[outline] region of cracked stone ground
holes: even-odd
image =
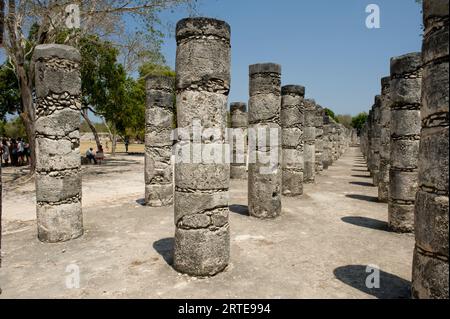
[[[297,199],[283,197],[283,215],[276,220],[262,221],[247,216],[247,185],[245,181],[232,181],[230,192],[231,264],[226,271],[212,278],[200,279],[178,274],[171,266],[174,228],[172,208],[148,208],[141,205],[144,189],[143,156],[120,156],[102,166],[83,167],[83,204],[85,235],[74,241],[57,244],[44,244],[37,241],[34,200],[34,184],[30,181],[15,188],[8,182],[4,187],[4,208],[3,266],[0,270],[0,286],[3,292],[0,298],[409,298],[414,235],[390,233],[387,228],[387,205],[376,201],[377,189],[372,186],[364,161],[358,148],[350,148],[345,155],[328,170],[317,177],[316,184],[305,186],[305,194]],[[380,269],[380,289],[366,288],[366,265],[377,265]],[[67,267],[76,264],[80,271],[80,288],[66,289],[66,280],[70,274]],[[5,169],[6,180],[12,171]]]

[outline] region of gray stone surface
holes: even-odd
[[[324,170],[323,162],[324,140],[323,136],[324,132],[323,125],[323,119],[325,112],[324,108],[319,105],[316,106],[315,131],[315,169],[317,174],[319,174]]]
[[[303,105],[305,90],[303,86],[294,85],[282,86],[282,93],[281,116],[283,160],[282,173],[282,194],[285,196],[298,196],[303,194],[303,174],[304,169],[303,150],[304,146],[303,139],[304,120]]]
[[[324,122],[323,129],[323,168],[326,170],[332,165],[333,161],[333,155],[332,157],[333,149],[333,127],[332,122],[328,115],[325,114],[323,117],[323,124]]]
[[[282,174],[281,115],[281,66],[271,63],[265,64],[258,64],[249,66],[250,86],[249,115],[249,128],[253,133],[249,132],[249,160],[248,183],[248,204],[249,214],[254,217],[263,219],[276,218],[281,214]],[[267,141],[274,133],[278,134],[278,138],[274,139],[275,145],[268,145]],[[260,144],[265,141],[255,133],[259,130],[265,132],[266,136],[265,145]],[[266,159],[272,158],[273,160],[267,164]]]
[[[314,183],[316,174],[315,162],[316,154],[315,148],[316,130],[315,126],[316,124],[316,104],[314,100],[310,99],[306,99],[304,102],[305,126],[304,131],[304,184]]]
[[[235,102],[230,105],[231,135],[229,135],[230,139],[230,145],[232,149],[232,155],[230,173],[232,179],[247,179],[247,162],[246,164],[248,145],[247,138],[248,118],[247,107],[246,103],[240,102]]]
[[[418,189],[418,164],[420,133],[420,111],[421,103],[420,98],[422,70],[421,53],[412,53],[391,59],[391,74],[390,78],[391,94],[390,153],[389,196],[388,212],[390,229],[399,232],[410,232],[414,230],[414,204],[416,193]]]
[[[146,106],[145,127],[146,131],[145,138],[145,202],[147,206],[157,207],[164,206],[170,206],[173,202],[173,164],[171,160],[172,152],[172,145],[171,130],[174,125],[174,109],[175,95],[174,90],[175,82],[173,78],[168,76],[151,76],[146,78],[146,91],[147,99]]]
[[[83,234],[83,221],[81,199],[81,170],[79,134],[81,102],[80,55],[76,49],[67,45],[38,45],[34,51],[36,96],[36,122],[35,126],[36,142],[36,204],[38,235],[39,240],[52,243],[75,239]]]
[[[449,36],[449,1],[427,0],[423,4],[424,24],[425,28],[422,51],[423,69],[421,119],[422,127],[418,163],[419,168],[418,179],[418,190],[415,202],[415,230],[416,248],[414,252],[412,283],[412,298],[430,298],[449,299],[449,121]]]
[[[203,129],[201,144],[193,139],[193,135],[184,136],[180,133],[176,146],[174,211],[175,217],[175,240],[173,266],[177,271],[194,276],[212,276],[224,270],[228,266],[230,255],[230,240],[228,218],[228,193],[230,177],[230,165],[226,164],[224,155],[222,162],[208,161],[204,151],[208,149],[223,150],[228,142],[224,134],[227,127],[227,103],[230,81],[230,26],[225,22],[207,18],[192,18],[181,20],[177,25],[177,53],[176,64],[177,120],[178,128],[191,128],[197,120]],[[181,162],[180,151],[192,151],[190,154],[199,158],[199,164],[191,160],[187,162]],[[210,129],[218,129],[221,134],[212,138],[204,131]]]
[[[381,131],[380,138],[380,148],[379,150],[380,160],[378,182],[378,200],[381,202],[388,202],[389,194],[389,181],[390,159],[390,123],[391,119],[390,90],[390,77],[385,77],[381,79],[381,99],[380,122],[380,127]]]

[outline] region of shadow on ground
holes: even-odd
[[[146,206],[145,199],[143,198],[139,198],[141,199],[136,200],[136,203],[142,206]]]
[[[165,238],[154,242],[153,244],[153,248],[161,255],[168,265],[172,266],[173,264],[173,260],[174,242],[174,238]]]
[[[363,182],[355,181],[353,181],[348,183],[359,186],[374,187],[373,183]]]
[[[375,274],[373,269],[367,269],[367,266],[361,265],[348,265],[346,266],[338,267],[333,272],[336,278],[348,285],[365,293],[373,296],[379,299],[410,299],[410,282],[395,275],[379,270],[379,288],[368,288],[366,284],[366,280],[373,283],[372,279]]]
[[[352,177],[363,178],[371,178],[371,176],[367,175],[351,175]]]
[[[245,216],[249,216],[249,213],[248,206],[242,205],[230,205],[229,208],[230,212]]]
[[[353,199],[366,201],[371,202],[378,202],[378,198],[376,197],[364,195],[356,194],[349,194],[344,196]]]
[[[388,227],[388,223],[383,221],[366,217],[358,216],[347,216],[340,219],[342,220],[342,221],[350,224],[367,228],[384,231],[390,232],[389,228]]]

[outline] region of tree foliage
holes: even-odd
[[[359,133],[366,122],[368,118],[368,114],[365,112],[361,112],[363,113],[360,113],[356,116],[352,118],[352,127],[358,130],[358,134]]]
[[[339,121],[337,117],[334,112],[330,109],[329,108],[325,108],[325,114],[329,117],[336,121],[338,124],[339,122]]]

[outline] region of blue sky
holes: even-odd
[[[282,65],[282,84],[298,84],[306,86],[306,94],[308,98],[313,98],[321,105],[330,108],[339,114],[355,114],[369,109],[373,103],[374,96],[380,92],[380,78],[389,74],[389,61],[390,57],[421,50],[421,7],[413,0],[277,0],[202,0],[199,10],[202,15],[227,21],[232,27],[232,87],[229,101],[248,101],[248,65],[261,62],[274,62]],[[365,22],[369,14],[365,12],[366,6],[373,3],[380,7],[381,29],[367,29]],[[166,39],[163,49],[168,65],[174,67],[176,47],[174,36]],[[163,19],[175,22],[186,14],[183,10],[162,14]]]
[[[306,87],[306,96],[314,99],[324,107],[329,107],[338,114],[356,114],[369,109],[373,103],[374,98],[380,91],[380,78],[389,74],[389,61],[390,57],[421,50],[422,36],[421,6],[413,0],[211,0],[199,0],[199,11],[201,15],[225,20],[232,26],[232,84],[229,102],[239,101],[248,102],[248,66],[255,63],[274,62],[282,65],[282,84],[299,84]],[[373,3],[380,7],[381,29],[367,29],[365,22],[367,17],[366,6]],[[175,30],[171,30],[164,43],[163,52],[169,66],[175,67],[176,45],[174,35]],[[161,13],[162,22],[174,24],[187,14],[185,9],[180,9]],[[0,51],[0,59],[4,58]]]

